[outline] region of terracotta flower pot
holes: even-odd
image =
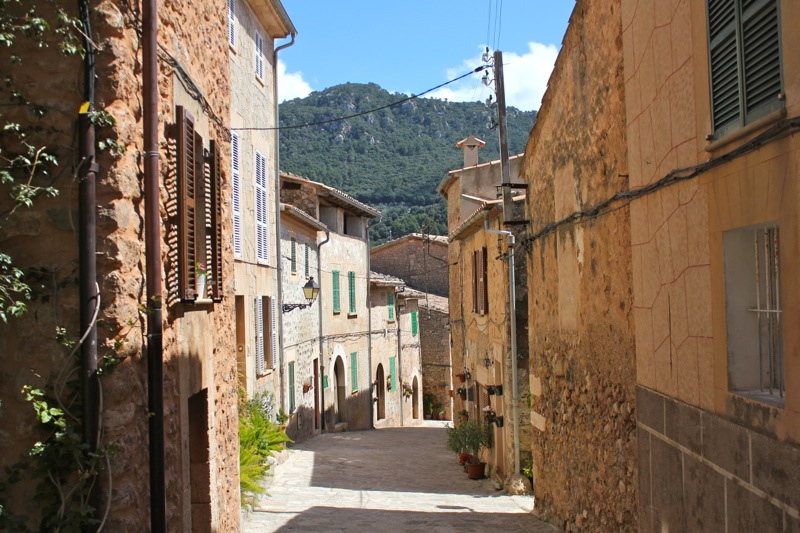
[[[485,470],[486,462],[481,462],[479,463],[469,463],[465,464],[469,479],[485,479]]]
[[[459,454],[458,455],[458,460],[459,464],[463,466],[464,465],[472,458],[472,455],[467,453],[461,453]]]

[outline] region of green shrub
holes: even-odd
[[[270,396],[258,395],[248,401],[240,400],[239,432],[240,456],[240,481],[241,501],[243,506],[252,506],[259,495],[267,493],[263,483],[270,474],[269,458],[285,448],[286,443],[294,442],[284,432],[279,424],[271,420],[272,406],[272,400]]]

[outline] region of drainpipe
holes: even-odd
[[[366,256],[367,274],[366,278],[367,296],[368,335],[367,337],[368,349],[367,355],[369,374],[368,373],[369,383],[372,383],[372,375],[373,371],[372,366],[372,323],[371,300],[371,258],[370,247],[369,224],[366,220],[363,228],[365,228],[367,244],[366,249]],[[372,398],[371,386],[370,388],[369,402],[370,420],[370,427],[374,429],[374,402]],[[401,412],[401,426],[402,424],[402,410]]]
[[[325,403],[324,386],[323,382],[325,374],[325,367],[323,347],[323,308],[321,300],[318,306],[319,319],[318,323],[319,361],[320,373],[320,396],[321,416],[320,431],[322,432],[325,428]],[[322,246],[329,242],[330,238],[330,230],[328,230],[324,240],[318,246],[317,252],[318,254],[318,282],[322,287],[322,257],[321,250]]]
[[[511,349],[512,407],[513,429],[514,457],[514,475],[520,475],[520,450],[519,427],[518,404],[519,400],[517,344],[516,333],[516,307],[515,300],[516,296],[515,285],[514,254],[515,237],[511,231],[490,229],[488,213],[484,213],[484,228],[487,233],[493,233],[504,235],[508,238],[509,298],[509,317]]]
[[[82,404],[82,440],[88,454],[96,452],[99,439],[99,378],[97,372],[97,335],[96,320],[99,303],[99,288],[97,283],[96,240],[96,174],[99,169],[96,162],[95,129],[89,114],[93,109],[95,98],[95,65],[93,44],[88,37],[92,35],[87,0],[78,0],[78,6],[84,38],[85,54],[83,64],[84,86],[84,102],[81,107],[78,121],[80,162],[79,202],[80,330],[84,336],[80,349],[81,372],[80,381]],[[98,507],[96,483],[92,483],[93,488],[89,498],[96,514]]]
[[[274,164],[275,182],[274,193],[276,249],[277,304],[275,308],[277,313],[279,368],[280,392],[280,405],[285,408],[285,384],[283,344],[283,322],[282,317],[283,295],[282,286],[283,280],[282,275],[281,244],[280,173],[280,150],[279,143],[280,129],[275,129],[275,151]],[[278,52],[295,44],[296,31],[291,31],[291,41],[274,48],[273,65],[273,90],[275,125],[279,125],[278,85],[277,80]]]
[[[145,210],[146,302],[149,311],[147,315],[147,341],[146,349],[148,386],[150,485],[151,529],[153,533],[165,533],[164,422],[163,399],[163,355],[162,322],[161,243],[158,128],[158,74],[157,51],[158,0],[143,0],[143,126],[145,199],[144,206]]]
[[[397,316],[397,363],[398,383],[401,391],[402,389],[402,336],[401,334],[402,330],[400,316]],[[400,424],[402,428],[404,424],[403,401],[403,396],[401,392],[400,401]],[[406,304],[404,308],[408,310],[408,301],[406,298]]]

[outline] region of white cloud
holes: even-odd
[[[554,45],[546,45],[530,41],[528,52],[522,55],[512,52],[503,52],[503,58],[506,104],[522,110],[538,110],[558,53],[558,48]],[[480,80],[481,74],[476,74],[465,79],[427,94],[424,96],[459,101],[483,101],[488,97],[490,89],[484,87]],[[466,60],[457,68],[448,69],[447,75],[451,80],[483,63],[479,53],[474,57]]]
[[[297,98],[302,98],[309,95],[312,91],[311,86],[303,79],[303,75],[301,71],[291,73],[287,72],[285,64],[280,59],[278,62],[278,98],[280,102]]]

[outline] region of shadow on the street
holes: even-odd
[[[477,512],[470,510],[464,510],[460,512],[442,512],[392,511],[372,509],[323,507],[313,507],[301,513],[275,531],[281,532],[296,531],[332,532],[375,531],[475,532],[500,531],[504,533],[514,532],[543,533],[557,532],[557,529],[538,521],[532,515],[518,514]]]

